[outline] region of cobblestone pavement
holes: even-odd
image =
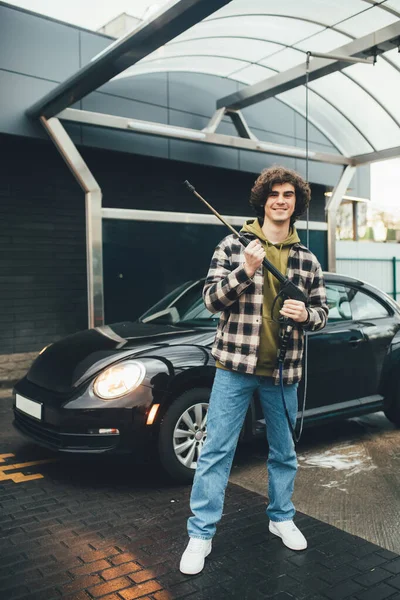
[[[185,523],[188,513],[189,486],[175,486],[166,481],[156,467],[149,466],[141,470],[129,460],[63,460],[24,441],[11,427],[11,400],[3,399],[0,404],[0,599],[54,600],[61,597],[72,600],[127,600],[139,598],[143,600],[169,600],[183,598],[194,600],[244,599],[303,600],[400,600],[400,556],[303,514],[298,514],[297,523],[309,540],[309,549],[300,553],[291,551],[268,532],[264,497],[231,483],[227,490],[224,516],[204,570],[198,577],[183,576],[178,569],[179,558],[186,543]]]

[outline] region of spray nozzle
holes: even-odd
[[[187,180],[185,180],[184,183],[188,188],[190,191],[195,192],[195,189],[193,185]]]

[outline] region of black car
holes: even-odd
[[[162,465],[177,480],[191,480],[206,434],[206,419],[209,396],[215,370],[215,362],[210,353],[218,317],[205,308],[201,296],[204,280],[185,283],[165,297],[135,322],[124,322],[83,331],[67,337],[45,348],[35,361],[26,376],[15,385],[14,424],[18,430],[40,445],[65,453],[140,453],[157,449]],[[388,296],[368,284],[348,277],[325,273],[330,312],[328,324],[322,331],[309,333],[307,397],[304,425],[383,410],[390,420],[400,426],[400,306]],[[263,419],[258,399],[254,396],[240,437],[248,440],[262,427]],[[299,400],[303,397],[304,385],[299,385]]]

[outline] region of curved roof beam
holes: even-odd
[[[347,157],[352,154],[336,139],[332,135],[332,133],[328,132],[324,127],[311,116],[309,114],[308,119],[309,123],[313,125],[322,135],[327,138],[330,142],[338,151],[342,155]],[[291,102],[281,98],[276,98],[277,101],[287,106],[293,110],[298,114],[305,119],[306,117],[305,111],[303,111],[291,103]],[[371,144],[357,127],[354,127],[353,123],[344,115],[340,113],[357,131],[371,148],[374,148]],[[325,102],[326,100],[320,96]],[[332,104],[331,106],[337,110]]]
[[[400,120],[392,114],[392,112],[385,106],[382,103],[377,97],[362,84],[353,77],[347,73],[340,73],[346,77],[354,83],[363,90],[363,92],[372,98],[389,116],[400,129]]]
[[[184,43],[190,43],[197,40],[222,39],[249,39],[274,44],[306,54],[305,50],[284,43],[269,39],[251,36],[230,35],[228,33],[225,35],[200,35],[172,41],[168,45],[169,47]],[[382,108],[394,122],[398,126],[400,126],[400,122],[388,108],[374,94],[361,84],[357,80],[347,73],[343,72],[342,74],[356,84]],[[215,21],[221,19],[235,19],[238,15],[230,15],[232,16],[209,18],[206,22]],[[355,39],[347,33],[341,31],[335,27],[329,28],[351,39]],[[259,65],[261,61],[269,58],[271,54],[250,63],[252,64]],[[398,71],[400,71],[399,67],[390,61],[382,57],[389,64]],[[272,15],[259,12],[259,16],[267,17]],[[313,23],[325,27],[329,27],[318,22],[313,21]],[[238,69],[237,73],[247,68],[247,65]],[[294,18],[283,14],[281,18]],[[278,70],[268,66],[269,69],[279,73]],[[242,16],[255,16],[255,14],[249,13]],[[303,41],[311,38],[316,34],[312,34],[309,38],[305,38]],[[274,17],[279,16],[274,13]],[[372,5],[377,7],[376,3]],[[230,77],[234,74],[236,74],[236,70]],[[377,5],[380,7],[383,5]]]
[[[239,14],[212,17],[205,20],[204,23],[212,22],[220,20],[250,17],[274,17],[286,19],[291,19],[295,21],[302,21],[322,27],[325,30],[331,30],[349,38],[349,40],[356,40],[357,38],[341,29],[337,26],[349,19],[346,19],[341,21],[334,25],[329,25],[323,22],[310,19],[290,16],[290,15],[274,13],[237,13]],[[260,38],[255,38],[251,36],[242,36],[248,39],[260,39],[261,41],[265,41],[303,52],[305,51],[293,45],[287,45],[275,40]],[[200,35],[195,38],[188,37],[182,40],[177,40],[170,43],[169,45],[176,44],[182,42],[188,42],[192,39],[202,39]],[[371,6],[363,11],[352,16],[351,18],[369,10],[374,7],[384,8],[382,4],[378,5],[371,0]],[[295,42],[295,44],[301,43],[313,38],[316,34],[314,33]],[[400,68],[384,56],[380,58],[389,63],[400,72]],[[400,17],[400,12],[394,10],[387,7],[386,11]],[[370,0],[361,0],[366,2]],[[212,37],[219,37],[217,36],[209,36]],[[223,37],[227,36],[219,36]]]
[[[380,107],[393,121],[400,128],[400,121],[378,98],[374,93],[369,90],[354,77],[348,73],[344,72],[341,72],[341,76],[342,75],[351,81],[356,85]],[[228,77],[232,79],[235,75],[239,73],[247,67],[241,67],[236,71],[231,73]],[[282,72],[272,67],[268,66],[267,69],[274,71],[278,73]],[[256,62],[250,64],[258,66],[264,66]],[[306,55],[306,51],[300,50],[299,51]],[[392,64],[389,60],[385,61],[392,66]],[[400,70],[397,67],[396,70]],[[318,94],[322,97],[322,94]],[[292,47],[288,47],[292,49]]]
[[[375,146],[355,124],[350,119],[347,115],[337,108],[338,107],[328,100],[321,94],[315,90],[311,90],[313,94],[314,94],[328,104],[350,124],[364,140],[372,150],[375,150]],[[316,121],[311,117],[309,117],[309,122],[320,131],[341,154],[347,155],[348,151],[324,128]],[[205,69],[202,71],[190,71],[186,69],[181,70],[185,72],[190,72],[203,73],[236,81],[241,84],[242,82],[235,77],[235,73],[240,71],[241,68],[229,75],[221,75]],[[306,114],[290,102],[277,97],[276,99],[292,109],[304,118]],[[191,57],[218,58],[226,59],[226,56],[219,57],[215,55],[191,55]],[[240,63],[247,62],[246,66],[251,66],[253,63],[240,59],[230,58],[230,60]],[[160,59],[156,58],[153,60],[146,61],[146,64],[153,62],[160,62]],[[169,72],[179,70],[169,67],[165,70]],[[182,58],[179,56],[174,57],[167,57],[172,60]],[[129,76],[134,77],[133,73]]]
[[[190,57],[203,58],[217,58],[233,60],[239,64],[241,64],[240,68],[232,72],[228,75],[224,76],[226,79],[230,79],[238,81],[235,77],[236,74],[245,68],[254,64],[258,65],[245,59],[239,59],[234,57],[212,54],[214,55],[191,54]],[[314,94],[318,96],[338,112],[358,132],[372,149],[377,150],[374,144],[350,118],[336,105],[331,102],[324,96],[316,90],[312,90]],[[321,131],[340,152],[343,152],[343,148],[340,148],[337,141],[323,129],[314,123],[312,124],[315,126]],[[142,64],[150,64],[153,62],[162,62],[162,59],[156,57],[146,61]],[[379,102],[376,103],[384,110],[385,110],[388,115],[393,118],[394,123],[397,124],[396,120],[390,114]],[[171,59],[178,59],[182,56],[177,56],[167,57],[166,60]],[[266,66],[265,68],[278,73],[276,70]],[[365,92],[375,100],[371,94],[366,89]],[[289,103],[283,102],[292,108],[295,108]],[[303,117],[305,117],[303,113],[299,112]],[[363,89],[361,84],[359,88]],[[246,62],[245,66],[242,65]],[[360,85],[356,82],[357,85]]]
[[[375,6],[377,6],[381,9],[386,11],[400,18],[400,11],[386,5],[385,2],[386,0],[377,5],[375,1],[376,0],[361,0],[363,1],[370,5],[371,8]]]
[[[204,22],[211,22],[219,20],[245,17],[249,16],[264,17],[275,17],[288,19],[299,20],[323,27],[326,30],[331,30],[347,37],[351,40],[355,40],[358,39],[338,27],[342,23],[346,22],[348,19],[343,20],[334,25],[329,25],[323,22],[305,18],[293,17],[289,15],[274,13],[239,13],[234,15],[220,16],[209,18]],[[371,0],[371,6],[363,11],[352,16],[352,18],[375,7],[384,8],[382,4],[377,5]],[[295,42],[295,44],[301,43],[313,38],[316,34],[314,33]],[[393,66],[396,70],[400,72],[400,68],[395,64],[384,56],[380,57]],[[400,18],[400,12],[387,8],[387,12],[389,12]],[[289,45],[285,47],[304,52],[305,51],[293,45]],[[272,43],[280,44],[280,42],[272,40],[265,40]],[[184,41],[190,41],[191,38],[188,38]],[[361,0],[365,2],[369,0]]]
[[[217,108],[225,107],[234,110],[238,110],[294,88],[305,83],[306,76],[305,67],[301,65],[280,73],[275,76],[217,100]],[[332,51],[332,53],[344,56],[357,57],[370,53],[376,48],[381,53],[396,46],[400,35],[400,19],[399,21],[361,38],[355,40]],[[341,70],[348,65],[345,61],[331,59],[317,58],[310,63],[309,74],[309,82],[329,74]]]
[[[325,97],[320,93],[315,90],[309,90],[314,94],[320,98],[330,106],[346,120],[359,134],[370,147],[375,151],[376,149],[374,145],[366,136],[360,129],[358,126],[353,123],[347,115],[337,108],[335,104],[331,102]],[[332,139],[332,134],[328,135],[324,129],[320,125],[318,128],[335,146],[342,154],[343,152],[346,156],[348,152],[338,146],[339,142],[336,140]],[[289,102],[287,102],[283,99],[279,98],[280,101],[295,109],[293,105]],[[306,118],[306,114],[298,109],[297,110],[302,117]],[[312,122],[309,115],[308,120]]]
[[[244,18],[249,16],[260,17],[271,17],[292,20],[297,22],[300,21],[314,25],[319,26],[324,29],[330,29],[348,37],[352,38],[353,36],[339,28],[339,25],[349,20],[349,18],[344,19],[332,25],[313,19],[304,17],[294,16],[286,14],[272,13],[248,12],[239,13],[228,15],[218,15],[214,17],[208,18],[203,23],[208,23],[227,19]],[[306,40],[315,35],[314,33],[295,42],[296,44]],[[353,18],[372,8],[371,7],[349,17]]]
[[[246,36],[232,35],[208,35],[193,37],[189,39],[177,40],[168,44],[168,47],[175,46],[184,43],[191,43],[192,41],[218,39],[245,40],[250,39],[273,44],[300,52],[306,56],[306,51],[286,44],[262,38]],[[400,127],[400,120],[396,118],[392,112],[378,99],[378,97],[361,84],[357,79],[345,72],[341,74],[357,85],[381,107],[395,123],[396,125]],[[262,66],[259,62],[266,59],[273,55],[268,55],[256,61],[248,61],[244,59],[242,60],[249,63],[241,67],[236,71],[232,73],[228,76],[229,78],[247,68],[248,64],[261,66]],[[390,61],[385,59],[387,63],[400,72],[400,68]],[[272,67],[265,67],[279,74],[281,72]],[[144,60],[142,64],[146,64],[152,62],[152,58],[148,60]],[[190,56],[200,56],[197,53]],[[173,58],[173,56],[168,56],[168,58]],[[225,56],[228,58],[235,58],[233,57]],[[217,57],[220,55],[211,55]]]
[[[371,148],[375,150],[375,146],[354,122],[341,110],[333,103],[319,92],[312,88],[312,93],[319,97],[337,111],[342,117],[346,119],[349,123],[360,135],[368,144]],[[320,132],[327,137],[332,144],[336,147],[338,151],[342,153],[346,153],[342,147],[338,146],[337,140],[333,139],[331,134],[328,134],[324,128],[322,128],[314,123],[312,123]],[[284,101],[280,98],[275,98],[282,102],[297,112],[305,118],[306,114],[298,110],[289,102]],[[239,69],[236,73],[236,71],[226,77],[230,79],[235,79],[234,75],[242,69]],[[278,74],[279,72],[274,69],[267,67],[271,70],[275,70]],[[367,94],[370,93],[362,88]],[[308,120],[312,122],[309,117],[308,115]],[[382,105],[378,102],[379,106]],[[359,85],[356,81],[355,83]]]

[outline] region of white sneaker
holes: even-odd
[[[189,542],[181,558],[180,565],[180,571],[185,574],[192,575],[199,573],[203,570],[206,557],[210,554],[212,547],[211,540],[206,540],[194,538],[189,538]]]
[[[269,523],[269,531],[275,535],[281,538],[284,544],[289,548],[293,550],[303,550],[307,548],[307,541],[304,536],[296,526],[292,520],[279,522],[271,521]]]

